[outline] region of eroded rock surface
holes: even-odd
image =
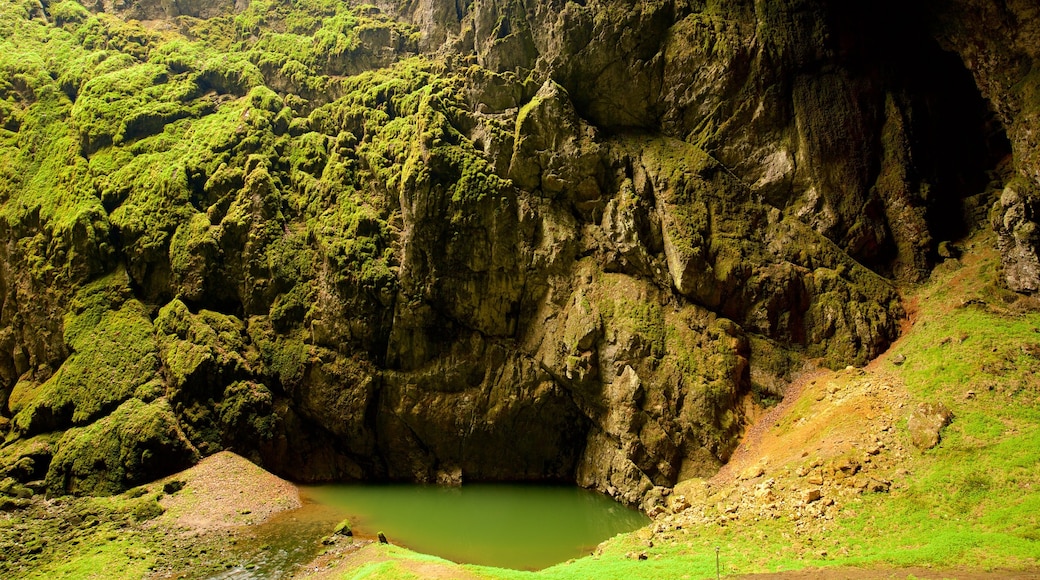
[[[743,404],[752,395],[775,397],[807,358],[832,367],[866,364],[895,340],[903,311],[893,281],[921,280],[939,257],[938,245],[988,222],[999,231],[1008,285],[1025,293],[1040,288],[1034,209],[1037,189],[1034,9],[1022,1],[990,10],[970,0],[913,9],[821,0],[713,3],[420,0],[361,6],[147,3],[80,5],[73,2],[6,13],[4,22],[19,22],[17,46],[67,51],[65,59],[20,60],[20,75],[0,75],[3,215],[0,225],[0,387],[3,473],[24,481],[44,479],[51,493],[108,493],[160,476],[227,448],[293,480],[396,479],[424,481],[569,480],[650,508],[681,478],[709,475],[728,459],[744,427]],[[166,21],[164,34],[123,19]]]

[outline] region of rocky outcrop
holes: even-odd
[[[780,397],[786,379],[809,358],[833,367],[865,364],[895,340],[903,311],[892,281],[926,277],[941,243],[976,225],[1001,189],[992,221],[1000,229],[1008,279],[1017,291],[1037,288],[1028,120],[1000,96],[1020,85],[986,85],[989,68],[963,65],[936,44],[964,52],[976,30],[951,8],[885,20],[865,4],[816,0],[705,5],[683,2],[419,0],[372,7],[285,5],[263,14],[246,5],[133,4],[93,6],[102,17],[66,8],[60,20],[26,19],[25,26],[50,27],[53,43],[19,37],[35,50],[65,49],[69,57],[17,65],[33,69],[1,87],[4,167],[4,244],[0,249],[0,399],[13,477],[45,478],[51,493],[112,492],[227,448],[294,480],[385,479],[456,483],[469,480],[569,480],[648,508],[681,478],[710,473],[728,459],[744,427],[743,404],[751,394]],[[171,21],[184,37],[167,39],[109,15]],[[1007,150],[1000,127],[1009,126],[1014,157],[1004,172],[992,171]]]
[[[1026,180],[1017,180],[1006,186],[992,210],[992,225],[998,236],[998,246],[1000,250],[1004,269],[1004,278],[1009,288],[1017,292],[1034,293],[1040,290],[1040,230],[1037,223],[1039,197],[1036,188]]]
[[[698,145],[748,186],[749,193],[794,214],[859,261],[883,273],[915,281],[928,273],[940,237],[955,235],[966,226],[956,212],[935,219],[958,199],[981,192],[986,183],[981,173],[1006,144],[985,144],[980,120],[987,109],[966,71],[928,36],[926,17],[906,8],[906,19],[883,18],[874,4],[812,2],[734,3],[703,8],[676,1],[635,6],[614,2],[476,2],[460,26],[453,14],[441,22],[418,18],[428,39],[447,38],[447,50],[473,50],[480,65],[499,71],[528,71],[551,78],[570,94],[579,115],[601,130],[662,133]],[[471,24],[472,46],[446,31]],[[512,56],[505,61],[496,57],[500,50]],[[948,220],[947,231],[933,224]]]

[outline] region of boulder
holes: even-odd
[[[194,464],[199,458],[198,451],[185,437],[168,402],[162,399],[146,404],[137,399],[130,399],[108,416],[86,427],[69,429],[57,445],[57,449],[46,476],[47,495],[110,495],[119,493],[131,487],[154,480]]]
[[[333,535],[340,535],[349,537],[353,535],[351,523],[348,519],[344,519],[335,526],[333,533]]]
[[[940,441],[941,430],[952,422],[954,415],[943,403],[930,403],[926,402],[920,404],[911,414],[908,421],[908,425],[913,445],[918,448],[924,450],[934,448]]]

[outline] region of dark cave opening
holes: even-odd
[[[914,113],[910,119],[914,151],[913,161],[921,182],[929,184],[932,189],[923,197],[926,204],[926,219],[933,238],[933,245],[945,240],[956,240],[968,234],[985,216],[972,211],[972,204],[981,202],[988,208],[989,197],[972,201],[978,195],[993,191],[1000,182],[998,167],[1011,153],[1011,146],[1003,127],[988,103],[982,96],[973,77],[957,55],[942,51],[934,42],[921,48],[921,62],[904,77]]]
[[[1000,187],[1000,166],[1011,154],[1011,146],[1001,123],[990,104],[982,95],[974,77],[957,54],[944,50],[934,36],[938,23],[927,7],[887,1],[832,2],[831,25],[838,32],[836,46],[840,58],[860,73],[876,81],[898,100],[906,113],[912,175],[907,176],[921,185],[919,194],[932,240],[932,259],[939,242],[956,240],[966,235],[983,221],[993,193]]]

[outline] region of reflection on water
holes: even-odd
[[[456,488],[410,485],[330,485],[302,488],[303,499],[341,510],[352,522],[355,534],[373,537],[382,530],[392,543],[461,563],[472,563],[519,569],[538,569],[590,553],[600,542],[618,533],[631,531],[648,523],[648,517],[599,494],[574,487],[492,484],[474,484]]]

